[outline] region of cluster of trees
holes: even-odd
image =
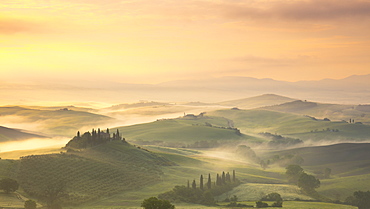
[[[260,162],[260,158],[258,158],[258,157],[252,148],[246,145],[239,145],[236,150],[235,153],[236,155],[244,160],[257,163]]]
[[[151,197],[147,199],[146,199],[141,203],[141,207],[143,207],[145,209],[175,209],[175,206],[171,204],[168,200],[162,200],[155,197]]]
[[[320,180],[315,177],[315,176],[305,173],[303,169],[298,165],[289,165],[286,169],[286,174],[288,178],[289,182],[296,184],[296,185],[304,191],[309,194],[311,194],[315,192],[315,188],[319,188],[320,186]]]
[[[264,169],[268,167],[270,166],[268,165],[276,164],[280,166],[284,166],[284,167],[292,164],[301,165],[304,161],[304,159],[298,154],[290,154],[292,153],[279,156],[281,155],[274,155],[271,157],[260,161],[260,166]]]
[[[271,207],[282,207],[283,203],[283,200],[280,194],[278,193],[271,193],[267,195],[263,197],[262,197],[260,201],[256,202],[256,207],[259,208],[264,207],[268,207],[268,204],[261,201],[276,201],[271,204]]]
[[[299,139],[296,139],[288,137],[284,137],[280,135],[274,134],[272,134],[268,132],[264,132],[259,134],[270,139],[272,140],[267,144],[271,147],[278,148],[284,146],[284,147],[288,146],[292,146],[296,145],[303,144],[303,141]]]
[[[217,128],[224,129],[234,130],[236,134],[240,136],[242,135],[239,129],[234,127],[229,127],[231,126],[227,127],[215,126],[207,122],[205,122],[205,126]]]
[[[117,128],[116,132],[111,135],[108,128],[107,127],[106,132],[102,131],[101,131],[99,127],[98,130],[92,129],[91,133],[89,132],[85,132],[82,136],[78,130],[76,137],[75,135],[66,145],[67,148],[72,148],[81,149],[90,147],[105,143],[110,141],[114,141],[119,140],[125,141],[125,139],[121,137],[118,129]]]
[[[221,175],[217,174],[214,181],[209,173],[207,180],[204,179],[202,174],[199,179],[199,185],[194,179],[192,182],[188,181],[187,186],[175,186],[173,190],[159,195],[158,198],[168,200],[174,202],[185,202],[198,204],[209,205],[215,205],[214,196],[217,196],[229,191],[236,186],[240,184],[239,180],[236,178],[235,169],[232,174],[223,172]]]
[[[357,208],[359,209],[369,209],[370,207],[370,191],[365,192],[363,191],[357,191],[355,192],[354,192],[353,196],[347,197],[346,199],[346,203],[351,205],[359,207]]]
[[[37,203],[33,200],[27,200],[26,202],[25,200],[24,207],[26,209],[36,209],[37,207]]]
[[[4,178],[0,180],[0,190],[2,190],[6,193],[9,193],[14,192],[19,188],[19,184],[16,180],[9,178]]]

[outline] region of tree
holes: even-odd
[[[257,201],[256,203],[256,207],[259,208],[263,208],[268,207],[268,204],[264,202],[260,201]]]
[[[311,191],[315,189],[316,188],[320,187],[320,183],[319,179],[315,178],[313,175],[305,174],[307,173],[302,173],[299,178],[298,181],[298,187],[299,187],[306,191]]]
[[[7,178],[3,178],[5,179],[0,180],[0,189],[4,191],[5,193],[9,193],[14,192],[19,188],[19,185],[17,181],[13,179]]]
[[[267,195],[262,198],[261,199],[261,200],[268,201],[276,201],[270,206],[275,207],[282,207],[283,201],[283,200],[280,194],[278,193],[271,193]]]
[[[366,209],[370,208],[370,191],[365,192],[361,191],[358,191],[354,192],[353,196],[348,197],[346,200],[346,202],[350,204],[358,207],[358,209]]]
[[[224,184],[226,183],[226,176],[224,170],[221,177],[221,181],[223,185]]]
[[[168,200],[161,200],[155,197],[151,197],[147,199],[146,199],[141,203],[141,207],[145,208],[146,209],[174,209],[175,207],[175,206],[171,204]]]
[[[290,166],[286,167],[286,174],[288,177],[289,181],[293,183],[297,183],[298,179],[303,172],[303,168],[302,168],[298,165],[288,165]]]
[[[329,168],[325,168],[324,171],[324,177],[326,178],[330,178],[331,173],[331,169]]]
[[[221,181],[219,175],[220,174],[217,174],[216,179],[216,185],[219,186],[221,185]]]
[[[208,177],[207,188],[210,189],[211,189],[211,184],[212,186],[211,180],[211,176],[209,173]]]
[[[196,183],[194,179],[192,183],[192,188],[195,189],[196,189]]]
[[[203,189],[203,175],[201,175],[200,178],[200,185],[199,186],[202,191]]]
[[[281,201],[282,199],[280,194],[278,193],[271,193],[267,195],[262,198],[261,199],[261,200],[268,201],[276,201],[280,200]]]
[[[234,183],[236,180],[235,170],[233,170],[233,176],[232,179]]]
[[[54,182],[56,183],[52,183],[48,184],[44,190],[43,197],[45,200],[47,204],[47,208],[50,209],[58,209],[62,208],[59,202],[60,198],[66,195],[65,191],[66,189],[66,183],[62,182]]]
[[[35,201],[33,200],[27,200],[26,202],[25,200],[24,208],[27,209],[36,209],[37,205]]]

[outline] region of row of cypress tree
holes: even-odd
[[[221,175],[217,173],[216,178],[216,180],[212,186],[212,181],[211,174],[208,174],[208,179],[206,184],[204,184],[204,180],[203,175],[200,175],[199,185],[199,189],[204,190],[206,186],[207,189],[211,189],[213,185],[214,186],[221,186],[226,184],[229,182],[236,182],[236,177],[235,170],[233,170],[232,177],[231,176],[229,172],[225,173],[224,170]],[[195,179],[194,179],[191,186],[194,189],[198,188],[197,187]],[[188,179],[187,187],[190,188],[190,183]]]

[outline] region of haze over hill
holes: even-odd
[[[0,126],[0,142],[24,140],[28,139],[37,138],[46,138],[45,136],[37,134],[32,133],[28,133],[27,131],[17,129],[7,128],[9,127]]]
[[[110,103],[135,102],[140,100],[178,102],[200,101],[205,102],[216,102],[239,99],[269,93],[283,95],[290,97],[324,102],[347,103],[355,104],[362,103],[370,103],[370,75],[357,75],[338,80],[328,79],[317,81],[305,81],[293,82],[279,81],[271,79],[259,79],[248,77],[231,77],[209,78],[194,80],[181,80],[168,82],[157,84],[134,84],[120,83],[105,81],[62,81],[50,83],[9,83],[3,82],[0,88],[0,95],[2,99],[2,103],[23,104],[27,103],[34,104],[38,104],[42,101],[57,103],[61,101],[68,102],[82,102],[91,101],[105,104]],[[18,95],[14,100],[14,94]]]

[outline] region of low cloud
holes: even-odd
[[[227,15],[232,18],[257,19],[278,19],[299,21],[306,20],[324,20],[362,18],[370,18],[370,2],[362,0],[346,1],[348,0],[308,0],[306,1],[277,1],[268,3],[252,4],[247,3],[239,4],[228,4],[225,11]]]
[[[17,19],[1,18],[0,19],[0,34],[6,34],[25,33],[32,33],[39,32],[43,31],[42,27],[39,25],[29,21]]]

